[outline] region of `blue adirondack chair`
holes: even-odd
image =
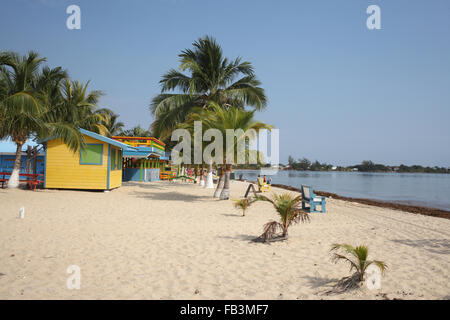
[[[320,197],[315,195],[311,186],[306,186],[302,185],[301,187],[302,199],[302,209],[309,209],[310,212],[320,212],[325,213],[326,211],[326,206],[325,197]],[[321,206],[321,210],[320,211],[315,208],[319,205]],[[308,207],[305,205],[309,205]]]

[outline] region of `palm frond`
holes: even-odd
[[[255,202],[257,200],[254,198],[246,198],[242,199],[234,200],[234,207],[237,208],[241,209],[243,212],[243,216],[245,216],[245,213],[247,209],[251,206],[251,204]]]
[[[350,271],[355,270],[355,276],[360,280],[358,281],[363,281],[367,267],[372,264],[375,264],[383,274],[387,268],[387,266],[384,262],[377,260],[372,260],[374,261],[367,260],[368,256],[368,250],[367,246],[362,245],[355,247],[351,245],[343,243],[344,244],[333,244],[330,251],[334,252],[333,257],[333,261],[336,263],[341,260],[350,263]],[[351,256],[349,257],[338,253],[338,251],[342,251]]]
[[[279,230],[283,230],[283,226],[279,222],[273,221],[269,221],[271,222],[266,223],[263,228],[263,232],[261,236],[259,237],[265,242],[269,241],[272,239],[278,234]]]
[[[73,126],[74,125],[67,123],[58,122],[54,123],[46,123],[46,132],[41,134],[40,137],[42,139],[50,138],[59,139],[63,141],[67,145],[69,149],[73,151],[74,153],[81,149],[85,147],[86,143],[83,137],[78,128]]]
[[[222,49],[215,39],[208,35],[199,39],[192,44],[193,48],[183,50],[179,56],[180,60],[179,70],[188,72],[188,74],[172,69],[161,77],[161,94],[154,97],[150,104],[150,111],[155,118],[155,122],[152,126],[155,132],[166,135],[177,125],[184,122],[194,107],[207,107],[207,103],[213,101],[223,108],[227,109],[233,107],[242,109],[247,105],[259,110],[263,109],[267,104],[267,98],[259,80],[254,76],[254,68],[250,62],[244,61],[239,57],[231,61],[224,57]],[[183,110],[182,114],[175,110]]]
[[[382,274],[384,274],[388,268],[388,266],[385,262],[377,260],[372,260],[374,261],[368,261],[368,263],[367,267],[372,264],[375,264],[380,270]]]
[[[270,202],[279,215],[280,217],[280,225],[283,231],[283,236],[286,237],[288,232],[289,227],[293,224],[301,222],[310,222],[310,215],[306,212],[301,209],[300,205],[301,201],[301,197],[295,196],[289,193],[277,194],[273,193],[271,198],[267,197],[263,195],[258,195],[254,198],[258,201],[263,201]]]

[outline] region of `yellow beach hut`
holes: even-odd
[[[45,151],[44,164],[44,188],[78,189],[99,190],[109,190],[121,186],[122,182],[122,158],[123,150],[127,150],[133,148],[125,144],[84,129],[80,129],[86,143],[86,147],[78,152],[74,152],[62,141],[58,139],[50,139],[43,142]]]

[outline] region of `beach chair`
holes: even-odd
[[[259,178],[257,179],[258,187],[258,191],[260,192],[271,191],[271,185],[265,182],[264,182],[263,178]]]
[[[312,188],[313,187],[301,185],[302,201],[302,209],[309,209],[310,212],[318,212],[325,213],[326,211],[326,206],[325,197],[320,197],[315,195]],[[321,207],[321,211],[317,210],[316,208],[319,204]],[[305,205],[309,205],[308,207]]]

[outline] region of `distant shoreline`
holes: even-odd
[[[286,169],[278,169],[276,170],[285,171],[306,172],[334,172],[355,173],[383,173],[404,174],[450,174],[450,171],[449,173],[441,172],[409,172],[387,171],[362,171],[340,170],[308,170]],[[247,169],[239,168],[233,169],[235,170],[256,171],[267,170],[272,169],[269,167],[267,168],[263,167],[259,168],[261,169],[255,169],[251,168]]]
[[[443,210],[429,207],[408,205],[391,202],[370,199],[362,198],[356,198],[340,196],[336,194],[317,190],[314,190],[317,195],[350,202],[354,202],[368,205],[386,208],[398,210],[407,212],[412,213],[441,218],[450,219],[450,211]],[[301,190],[294,187],[281,184],[272,184],[273,187],[284,189],[297,192],[301,192]]]

